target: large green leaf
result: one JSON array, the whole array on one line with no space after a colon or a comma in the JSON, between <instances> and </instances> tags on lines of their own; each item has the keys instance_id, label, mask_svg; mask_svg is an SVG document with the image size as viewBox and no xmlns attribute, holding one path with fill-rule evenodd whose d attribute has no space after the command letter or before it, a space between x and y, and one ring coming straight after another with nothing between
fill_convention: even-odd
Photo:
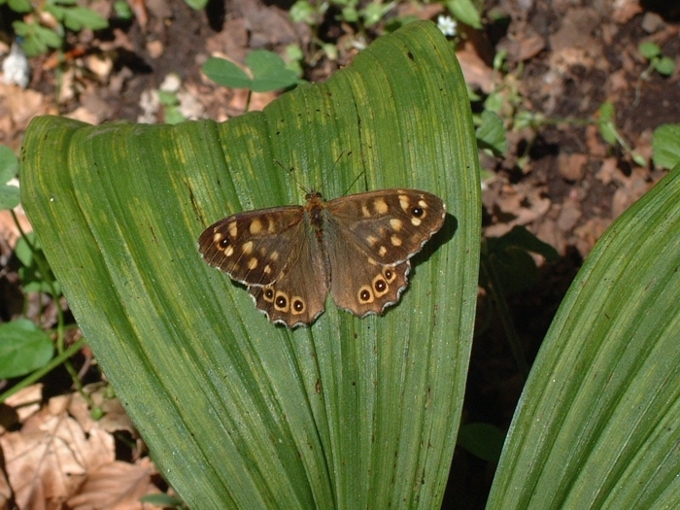
<instances>
[{"instance_id":1,"label":"large green leaf","mask_svg":"<svg viewBox=\"0 0 680 510\"><path fill-rule=\"evenodd\" d=\"M680 508L680 457L678 453L680 413L680 172L678 167L611 226L597 244L572 285L548 333L525 388L504 449L488 505L489 509L611 508Z\"/></svg>"},{"instance_id":2,"label":"large green leaf","mask_svg":"<svg viewBox=\"0 0 680 510\"><path fill-rule=\"evenodd\" d=\"M22 199L46 255L93 350L167 478L192 508L338 508L437 507L442 498L459 422L476 302L481 208L475 144L465 86L451 46L431 23L415 23L379 40L324 84L300 86L264 109L221 124L205 121L169 126L112 125L93 127L65 119L45 117L34 120L26 133L22 163ZM413 261L412 283L399 304L381 317L358 318L337 309L329 298L326 311L311 328L286 329L272 325L255 309L246 290L203 262L197 251L197 237L209 223L239 210L304 202L304 189L320 188L327 197L395 186L416 187L437 193L446 201L450 214L442 230Z\"/></svg>"}]
</instances>

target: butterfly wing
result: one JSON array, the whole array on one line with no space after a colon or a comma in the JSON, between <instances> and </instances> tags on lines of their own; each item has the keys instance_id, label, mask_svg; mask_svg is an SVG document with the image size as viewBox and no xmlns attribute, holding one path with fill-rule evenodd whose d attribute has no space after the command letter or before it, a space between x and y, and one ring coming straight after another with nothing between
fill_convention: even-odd
<instances>
[{"instance_id":1,"label":"butterfly wing","mask_svg":"<svg viewBox=\"0 0 680 510\"><path fill-rule=\"evenodd\" d=\"M217 222L206 229L199 238L199 250L208 263L226 272L232 279L247 285L258 309L264 312L272 322L283 323L290 327L310 323L323 312L328 289L327 278L323 256L314 235L310 233L310 227L303 208L299 206L289 206L238 213Z\"/></svg>"},{"instance_id":2,"label":"butterfly wing","mask_svg":"<svg viewBox=\"0 0 680 510\"><path fill-rule=\"evenodd\" d=\"M409 259L443 226L446 210L445 205L440 198L428 192L405 189L400 190L394 189L359 194L328 201L325 221L324 244L329 261L331 276L330 291L337 305L362 317L370 313L381 313L387 306L397 303L401 293L407 287L407 276L410 269Z\"/></svg>"}]
</instances>

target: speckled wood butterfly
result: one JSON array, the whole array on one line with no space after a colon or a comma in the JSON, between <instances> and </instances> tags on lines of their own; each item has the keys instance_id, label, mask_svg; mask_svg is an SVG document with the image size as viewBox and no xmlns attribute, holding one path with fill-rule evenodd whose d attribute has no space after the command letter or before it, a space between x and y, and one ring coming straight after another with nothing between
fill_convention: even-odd
<instances>
[{"instance_id":1,"label":"speckled wood butterfly","mask_svg":"<svg viewBox=\"0 0 680 510\"><path fill-rule=\"evenodd\" d=\"M199 238L199 250L208 263L224 271L233 279L246 285L258 308L273 322L292 327L311 324L324 310L326 297L329 291L338 306L362 317L372 313L380 314L389 306L398 302L401 292L406 288L411 258L443 225L446 209L442 200L431 193L409 189L388 189L351 195L327 201L317 192L307 193L305 206L285 206L238 213L218 221L206 229Z\"/></svg>"}]
</instances>

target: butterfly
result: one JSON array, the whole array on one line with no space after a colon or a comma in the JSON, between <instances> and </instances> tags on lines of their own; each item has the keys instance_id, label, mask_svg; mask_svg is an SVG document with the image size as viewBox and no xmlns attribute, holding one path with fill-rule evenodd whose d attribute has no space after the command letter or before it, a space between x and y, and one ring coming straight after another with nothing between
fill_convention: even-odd
<instances>
[{"instance_id":1,"label":"butterfly","mask_svg":"<svg viewBox=\"0 0 680 510\"><path fill-rule=\"evenodd\" d=\"M423 246L443 225L446 209L444 202L434 194L412 189L386 189L345 196L327 201L316 190L307 194L305 206L285 206L241 212L222 219L208 227L199 237L199 250L207 263L224 271L234 280L246 285L258 308L273 322L292 328L313 323L324 312L327 293L331 294L337 306L361 317L371 314L381 314L388 306L396 304L407 285L411 257L420 251Z\"/></svg>"}]
</instances>

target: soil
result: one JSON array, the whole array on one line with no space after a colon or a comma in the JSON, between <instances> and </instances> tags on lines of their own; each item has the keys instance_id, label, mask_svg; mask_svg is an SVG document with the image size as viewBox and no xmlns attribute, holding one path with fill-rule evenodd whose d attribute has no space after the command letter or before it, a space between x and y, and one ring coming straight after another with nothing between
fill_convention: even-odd
<instances>
[{"instance_id":1,"label":"soil","mask_svg":"<svg viewBox=\"0 0 680 510\"><path fill-rule=\"evenodd\" d=\"M652 41L678 63L680 9L670 2L555 0L548 2L489 0L484 3L484 30L476 31L461 26L458 55L469 85L483 96L499 86L500 75L491 65L500 50L508 52L503 84L513 84L515 105L504 120L512 128L519 112L530 112L547 120L534 127L509 130L509 150L501 157L481 156L482 166L490 172L484 191L484 230L487 237L499 237L521 225L558 251L559 260L550 264L538 256L539 272L535 285L507 297L528 362L532 362L561 300L582 263L609 224L666 174L649 163L641 167L633 160L633 151L650 161L652 131L663 123L677 123L680 115L679 71L667 77L647 70L649 64L638 51L640 42ZM251 49L265 48L284 55L285 46L295 42L308 49L312 35L308 26L291 23L287 13L292 2L268 3L246 0L227 2L211 1L205 11L194 11L180 0L153 0L135 3L135 19L115 22L108 30L95 33L85 30L68 38L71 51L62 65L51 54L31 59L31 81L26 89L0 82L0 142L18 151L27 124L34 115L61 114L96 124L120 120L164 122L164 109L145 107L145 94L158 89L171 72L179 76L182 92L187 98L187 115L223 121L244 112L247 93L216 86L199 73L201 64L211 55L220 54L240 63ZM479 330L473 347L463 421L491 423L506 431L524 383L490 302L480 292ZM19 234L6 210L0 213L0 321L27 315L51 328L56 304L39 295L23 296L13 250ZM451 508L483 508L496 467L457 448L444 507ZM316 56L305 70L306 79L322 81L357 54L348 44L357 28L327 15L318 35L340 48L336 62ZM593 122L605 101L614 104L616 126L631 150L604 142ZM399 4L393 11L434 20L444 11L442 5ZM70 378L58 371L43 380L44 396L69 392ZM9 51L11 10L0 5L0 55ZM276 94L253 94L250 109L263 108ZM105 17L111 17L113 1L102 0L92 5ZM164 490L148 464L135 467L154 484ZM84 351L78 360L88 383L90 354ZM133 426L126 423L125 429L134 437ZM381 24L368 35L380 35Z\"/></svg>"}]
</instances>

